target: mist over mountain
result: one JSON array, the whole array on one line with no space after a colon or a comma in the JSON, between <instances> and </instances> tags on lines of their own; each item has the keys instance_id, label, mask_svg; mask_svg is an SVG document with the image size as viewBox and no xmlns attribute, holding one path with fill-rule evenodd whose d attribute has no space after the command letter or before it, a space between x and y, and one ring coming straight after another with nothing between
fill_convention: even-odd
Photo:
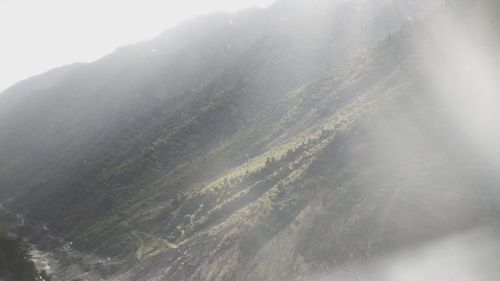
<instances>
[{"instance_id":1,"label":"mist over mountain","mask_svg":"<svg viewBox=\"0 0 500 281\"><path fill-rule=\"evenodd\" d=\"M17 83L0 95L0 215L15 221L13 231L31 240L37 248L50 253L52 280L239 280L493 280L498 276L500 204L500 143L497 75L500 71L500 4L493 0L400 1L378 0L281 0L267 8L205 15L168 30L154 39L123 47L93 63L68 65Z\"/></svg>"}]
</instances>

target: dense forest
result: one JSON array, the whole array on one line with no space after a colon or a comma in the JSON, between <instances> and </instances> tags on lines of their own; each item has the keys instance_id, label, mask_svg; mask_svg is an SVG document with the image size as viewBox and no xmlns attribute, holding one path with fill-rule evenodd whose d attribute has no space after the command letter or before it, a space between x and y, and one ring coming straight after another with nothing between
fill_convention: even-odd
<instances>
[{"instance_id":1,"label":"dense forest","mask_svg":"<svg viewBox=\"0 0 500 281\"><path fill-rule=\"evenodd\" d=\"M50 280L45 273L40 274L36 269L29 253L28 245L19 237L9 232L4 224L0 224L0 279L7 281L46 281Z\"/></svg>"}]
</instances>

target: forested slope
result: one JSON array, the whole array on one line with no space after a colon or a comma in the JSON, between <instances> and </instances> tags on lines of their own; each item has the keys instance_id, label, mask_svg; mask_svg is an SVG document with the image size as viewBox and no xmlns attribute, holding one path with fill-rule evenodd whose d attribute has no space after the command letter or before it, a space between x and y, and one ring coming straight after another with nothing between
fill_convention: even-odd
<instances>
[{"instance_id":1,"label":"forested slope","mask_svg":"<svg viewBox=\"0 0 500 281\"><path fill-rule=\"evenodd\" d=\"M214 15L181 25L151 41L128 46L95 63L64 68L18 84L2 95L10 115L1 118L0 127L13 130L0 141L2 189L35 221L47 224L53 232L72 242L82 252L111 257L118 266L109 276L120 280L310 280L314 274L335 271L346 264L362 262L478 228L498 226L500 202L498 170L500 162L496 140L500 140L494 125L500 119L493 105L497 99L495 78L498 68L498 4L491 0L434 2L386 1L305 1L280 1L265 10L252 10L230 15ZM32 102L15 102L15 95ZM47 111L31 110L32 105Z\"/></svg>"}]
</instances>

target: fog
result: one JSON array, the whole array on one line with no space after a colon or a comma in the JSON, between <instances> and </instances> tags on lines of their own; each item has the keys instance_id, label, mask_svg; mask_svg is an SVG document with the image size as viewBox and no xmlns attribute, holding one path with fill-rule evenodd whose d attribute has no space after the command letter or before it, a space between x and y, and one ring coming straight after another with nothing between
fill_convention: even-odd
<instances>
[{"instance_id":1,"label":"fog","mask_svg":"<svg viewBox=\"0 0 500 281\"><path fill-rule=\"evenodd\" d=\"M5 0L0 2L0 62L0 92L18 81L62 65L78 62L91 62L113 51L120 46L155 37L168 28L199 15L204 14L223 11L228 12L250 7L264 7L270 4L275 0L217 0L213 1L191 0L186 1L136 0L108 0L104 1L56 0L39 1L35 0Z\"/></svg>"},{"instance_id":2,"label":"fog","mask_svg":"<svg viewBox=\"0 0 500 281\"><path fill-rule=\"evenodd\" d=\"M378 258L370 262L360 264L341 267L332 273L317 277L314 281L358 281L362 280L381 281L483 281L494 280L500 273L498 262L500 255L500 242L498 238L498 229L476 229L471 231L432 242L428 244L410 249L387 256Z\"/></svg>"},{"instance_id":3,"label":"fog","mask_svg":"<svg viewBox=\"0 0 500 281\"><path fill-rule=\"evenodd\" d=\"M500 38L493 0L394 1L378 0L282 0L268 9L254 9L232 14L217 14L182 22L192 16L217 10L230 11L243 7L269 5L272 0L163 2L154 0L141 1L75 2L56 0L32 4L25 0L0 2L0 33L7 41L0 53L0 71L10 74L0 77L0 89L11 81L51 66L77 60L92 61L120 45L154 37L166 27L182 24L158 37L122 47L95 63L68 66L9 89L0 108L0 159L0 191L7 199L3 208L17 210L27 224L78 249L74 267L89 257L97 269L120 280L203 280L295 280L293 274L312 281L489 281L500 275L500 172ZM26 12L29 22L14 16Z\"/></svg>"},{"instance_id":4,"label":"fog","mask_svg":"<svg viewBox=\"0 0 500 281\"><path fill-rule=\"evenodd\" d=\"M497 126L500 122L500 86L498 78L500 71L500 54L498 50L499 42L489 15L484 10L476 9L479 11L457 12L449 11L424 23L426 32L425 37L417 38L417 43L423 46L422 63L422 71L426 75L424 83L436 93L436 100L442 107L448 117L462 133L463 141L467 141L470 147L482 153L484 157L496 161L500 161L500 131Z\"/></svg>"},{"instance_id":5,"label":"fog","mask_svg":"<svg viewBox=\"0 0 500 281\"><path fill-rule=\"evenodd\" d=\"M333 271L314 280L329 281L377 280L390 281L412 281L423 280L450 281L495 280L499 276L500 244L498 228L486 227L482 225L499 225L497 219L500 194L497 171L500 167L500 82L500 57L498 35L491 18L481 5L452 9L448 6L420 17L410 23L412 32L411 45L417 51L411 62L416 71L411 73L418 86L396 109L392 108L377 115L362 128L368 132L369 140L377 144L376 150L368 150L352 155L352 159L359 158L355 164L362 175L364 163L372 163L365 168L378 174L383 179L365 187L364 193L370 194L380 185L391 190L390 198L384 207L381 232L386 242L397 250L339 266ZM370 202L378 199L366 196L360 206L371 206ZM369 245L374 234L366 234ZM386 171L379 166L389 166Z\"/></svg>"}]
</instances>

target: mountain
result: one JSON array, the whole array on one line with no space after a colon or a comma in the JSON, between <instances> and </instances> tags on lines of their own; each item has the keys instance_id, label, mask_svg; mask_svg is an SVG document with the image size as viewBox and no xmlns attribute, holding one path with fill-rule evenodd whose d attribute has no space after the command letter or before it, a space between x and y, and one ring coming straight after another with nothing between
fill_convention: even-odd
<instances>
[{"instance_id":1,"label":"mountain","mask_svg":"<svg viewBox=\"0 0 500 281\"><path fill-rule=\"evenodd\" d=\"M344 271L344 266L364 263L425 244L484 227L498 227L500 206L498 169L500 165L496 121L500 121L495 107L497 96L499 5L494 0L418 1L372 1L282 0L265 9L252 9L233 14L213 14L184 23L152 40L124 47L94 63L70 65L14 85L0 96L0 185L1 196L14 199L3 204L21 209L34 224L44 224L50 235L64 238L81 254L73 263L92 258L99 273L109 280L313 280L315 274Z\"/></svg>"}]
</instances>

